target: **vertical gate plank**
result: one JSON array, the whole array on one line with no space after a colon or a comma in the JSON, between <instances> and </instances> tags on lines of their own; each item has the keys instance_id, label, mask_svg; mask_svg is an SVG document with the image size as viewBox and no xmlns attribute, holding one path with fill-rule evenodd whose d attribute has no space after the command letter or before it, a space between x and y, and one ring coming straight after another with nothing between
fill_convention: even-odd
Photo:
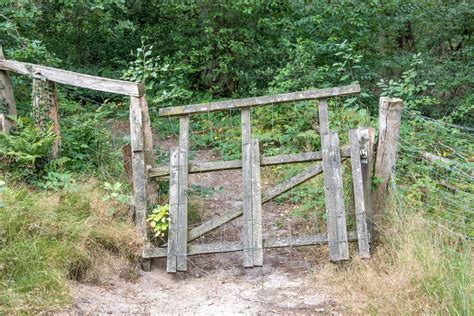
<instances>
[{"instance_id":1,"label":"vertical gate plank","mask_svg":"<svg viewBox=\"0 0 474 316\"><path fill-rule=\"evenodd\" d=\"M142 130L142 113L139 98L131 97L130 106L130 130L132 158L133 182L134 197L135 217L135 224L138 234L143 240L147 240L147 229L145 220L147 208L146 183L146 176L145 161L143 149Z\"/></svg>"},{"instance_id":2,"label":"vertical gate plank","mask_svg":"<svg viewBox=\"0 0 474 316\"><path fill-rule=\"evenodd\" d=\"M177 271L186 271L187 267L187 198L188 176L188 159L189 137L189 116L181 116L180 119L179 152L178 177L178 238L177 237L178 244L177 249L178 253L177 260Z\"/></svg>"},{"instance_id":3,"label":"vertical gate plank","mask_svg":"<svg viewBox=\"0 0 474 316\"><path fill-rule=\"evenodd\" d=\"M343 194L343 189L339 140L337 132L329 132L322 135L322 153L323 165L324 187L326 205L327 221L327 227L329 250L329 256L331 261L338 261L349 259L348 250L347 229L346 224L344 203Z\"/></svg>"},{"instance_id":4,"label":"vertical gate plank","mask_svg":"<svg viewBox=\"0 0 474 316\"><path fill-rule=\"evenodd\" d=\"M361 258L370 258L370 248L367 227L366 212L361 164L361 152L360 139L361 141L360 129L351 129L349 132L350 149L351 157L352 177L356 220L356 224L358 240L359 254ZM366 152L368 148L361 148Z\"/></svg>"},{"instance_id":5,"label":"vertical gate plank","mask_svg":"<svg viewBox=\"0 0 474 316\"><path fill-rule=\"evenodd\" d=\"M263 254L262 219L262 208L260 168L260 156L259 141L256 139L251 141L251 175L252 195L253 235L253 254L254 266L263 266Z\"/></svg>"},{"instance_id":6,"label":"vertical gate plank","mask_svg":"<svg viewBox=\"0 0 474 316\"><path fill-rule=\"evenodd\" d=\"M175 273L177 270L177 258L178 246L177 242L179 221L178 223L179 194L178 192L179 178L179 148L175 148L170 151L170 179L169 202L169 226L168 231L167 254L167 273Z\"/></svg>"},{"instance_id":7,"label":"vertical gate plank","mask_svg":"<svg viewBox=\"0 0 474 316\"><path fill-rule=\"evenodd\" d=\"M252 170L251 165L251 126L250 124L251 108L244 108L241 112L241 123L242 133L241 137L242 145L242 170L243 192L243 228L242 239L243 245L244 267L252 267L254 263L253 256L253 235L252 231L253 226L252 221L252 201L251 199L252 195L251 174Z\"/></svg>"},{"instance_id":8,"label":"vertical gate plank","mask_svg":"<svg viewBox=\"0 0 474 316\"><path fill-rule=\"evenodd\" d=\"M372 196L372 182L374 162L374 154L375 132L374 128L370 127L363 127L359 128L359 132L360 136L359 141L361 148L361 152L364 152L365 147L367 151L361 159L361 166L363 182L364 197L366 212L368 233L369 235L369 240L371 240L373 233L373 219Z\"/></svg>"},{"instance_id":9,"label":"vertical gate plank","mask_svg":"<svg viewBox=\"0 0 474 316\"><path fill-rule=\"evenodd\" d=\"M319 116L319 130L321 135L325 134L325 133L329 132L328 108L327 105L327 99L320 99L319 102L318 110Z\"/></svg>"}]
</instances>

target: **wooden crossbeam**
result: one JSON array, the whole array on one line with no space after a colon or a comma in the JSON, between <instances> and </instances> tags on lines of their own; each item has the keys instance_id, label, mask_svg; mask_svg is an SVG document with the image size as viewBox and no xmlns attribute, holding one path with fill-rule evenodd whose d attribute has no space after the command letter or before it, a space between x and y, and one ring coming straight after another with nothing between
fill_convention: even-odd
<instances>
[{"instance_id":1,"label":"wooden crossbeam","mask_svg":"<svg viewBox=\"0 0 474 316\"><path fill-rule=\"evenodd\" d=\"M267 166L284 164L317 161L322 159L321 152L317 151L318 152L309 152L298 154L289 154L266 157L261 157L260 166ZM231 160L229 161L211 161L207 162L191 161L189 164L189 168L188 172L191 174L198 173L209 172L238 169L242 168L242 160ZM149 168L147 175L149 178L154 177L162 177L169 176L169 166L163 166L155 168ZM350 157L349 148L350 147L346 146L341 149L340 153L341 157L346 158Z\"/></svg>"},{"instance_id":2,"label":"wooden crossbeam","mask_svg":"<svg viewBox=\"0 0 474 316\"><path fill-rule=\"evenodd\" d=\"M144 95L145 89L143 84L94 76L64 70L45 66L11 60L0 60L0 69L15 72L24 75L29 75L35 77L39 76L47 80L83 88L86 88L99 91L108 92L131 96L140 97Z\"/></svg>"},{"instance_id":3,"label":"wooden crossbeam","mask_svg":"<svg viewBox=\"0 0 474 316\"><path fill-rule=\"evenodd\" d=\"M256 97L230 100L213 102L201 104L195 104L182 106L163 108L159 110L159 116L173 116L198 113L215 111L233 109L282 103L297 101L310 100L332 97L351 95L361 92L359 83L345 86L321 89L315 90L311 90L267 96Z\"/></svg>"},{"instance_id":4,"label":"wooden crossbeam","mask_svg":"<svg viewBox=\"0 0 474 316\"><path fill-rule=\"evenodd\" d=\"M321 235L297 236L278 238L271 238L263 239L263 248L267 249L272 248L293 247L319 245L323 245L328 243L326 235L320 234ZM188 256L205 254L221 253L243 251L243 245L241 241L236 241L234 242L202 244L190 244L188 247ZM167 247L156 247L150 246L142 251L142 258L158 258L167 256ZM354 232L350 232L348 235L348 241L357 241L357 234Z\"/></svg>"}]
</instances>

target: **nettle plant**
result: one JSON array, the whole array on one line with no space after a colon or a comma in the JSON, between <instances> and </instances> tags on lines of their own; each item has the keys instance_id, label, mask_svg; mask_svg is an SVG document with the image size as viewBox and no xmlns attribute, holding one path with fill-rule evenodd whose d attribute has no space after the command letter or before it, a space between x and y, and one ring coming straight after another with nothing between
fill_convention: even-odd
<instances>
[{"instance_id":1,"label":"nettle plant","mask_svg":"<svg viewBox=\"0 0 474 316\"><path fill-rule=\"evenodd\" d=\"M164 238L167 233L169 225L169 204L163 205L158 205L153 209L151 214L147 217L146 221L150 224L155 237Z\"/></svg>"}]
</instances>

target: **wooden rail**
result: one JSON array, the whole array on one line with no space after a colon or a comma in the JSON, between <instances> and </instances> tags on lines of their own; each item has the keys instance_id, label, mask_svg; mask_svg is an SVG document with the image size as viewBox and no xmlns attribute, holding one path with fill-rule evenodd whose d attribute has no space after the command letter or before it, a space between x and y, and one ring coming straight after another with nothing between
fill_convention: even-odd
<instances>
[{"instance_id":1,"label":"wooden rail","mask_svg":"<svg viewBox=\"0 0 474 316\"><path fill-rule=\"evenodd\" d=\"M266 166L284 164L317 161L322 159L321 152L317 151L318 152L309 152L298 154L292 154L280 155L265 157L261 157L261 161L260 166ZM227 170L240 169L242 168L242 160L230 160L228 161L211 161L207 162L191 161L189 165L189 174L199 173L210 172ZM148 168L147 176L150 178L157 177L162 177L169 176L170 172L169 166L161 166L154 168ZM350 157L349 148L348 146L341 148L340 154L342 158L346 158Z\"/></svg>"},{"instance_id":2,"label":"wooden rail","mask_svg":"<svg viewBox=\"0 0 474 316\"><path fill-rule=\"evenodd\" d=\"M290 102L297 101L321 99L332 97L351 95L361 92L359 84L353 84L353 85L305 91L266 96L230 100L213 102L201 104L195 104L182 106L163 108L159 110L159 116L178 116L188 114L194 114L198 113L241 108Z\"/></svg>"},{"instance_id":3,"label":"wooden rail","mask_svg":"<svg viewBox=\"0 0 474 316\"><path fill-rule=\"evenodd\" d=\"M83 88L86 88L99 91L108 92L131 96L140 97L144 95L145 88L143 84L94 76L83 74L45 66L33 64L10 60L0 60L0 69L15 72L20 74L43 78L47 80Z\"/></svg>"},{"instance_id":4,"label":"wooden rail","mask_svg":"<svg viewBox=\"0 0 474 316\"><path fill-rule=\"evenodd\" d=\"M263 248L267 249L270 248L295 247L300 246L309 246L317 244L323 245L328 243L327 235L296 236L279 238L271 238L263 239ZM233 242L202 244L192 244L188 245L187 256L195 255L232 252L243 251L244 249L242 241L235 241ZM167 247L156 247L150 246L142 251L142 258L161 258L167 256ZM350 232L348 237L348 241L356 241L357 237L356 233Z\"/></svg>"}]
</instances>

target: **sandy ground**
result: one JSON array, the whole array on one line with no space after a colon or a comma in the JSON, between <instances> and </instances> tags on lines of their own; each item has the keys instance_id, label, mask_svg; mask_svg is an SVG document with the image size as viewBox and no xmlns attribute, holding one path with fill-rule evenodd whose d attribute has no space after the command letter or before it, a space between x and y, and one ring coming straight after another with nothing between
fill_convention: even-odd
<instances>
[{"instance_id":1,"label":"sandy ground","mask_svg":"<svg viewBox=\"0 0 474 316\"><path fill-rule=\"evenodd\" d=\"M265 250L263 267L244 269L242 253L229 253L188 257L188 272L174 275L166 273L166 259L153 259L151 272L140 272L140 277L134 282L129 282L112 273L105 273L94 285L75 282L70 283L70 288L76 303L67 311L83 314L107 313L112 314L132 314L137 313L160 314L310 314L318 313L329 314L351 313L356 312L353 308L349 309L339 297L337 287L325 277L325 266L329 264L327 260L327 249L322 246ZM202 174L190 175L190 186L207 190L210 194L190 196L194 210L198 215L197 221L194 225L221 214L232 208L241 206L242 179L240 169ZM307 234L306 224L300 219L288 216L292 206L270 202L263 206L264 237L269 236L297 234ZM222 242L240 239L241 221L237 219L200 238L196 242ZM197 151L194 159L202 161L219 159L209 151ZM158 143L162 150L167 150L176 144L175 138ZM263 180L263 191L270 184ZM283 225L278 221L284 217Z\"/></svg>"}]
</instances>

